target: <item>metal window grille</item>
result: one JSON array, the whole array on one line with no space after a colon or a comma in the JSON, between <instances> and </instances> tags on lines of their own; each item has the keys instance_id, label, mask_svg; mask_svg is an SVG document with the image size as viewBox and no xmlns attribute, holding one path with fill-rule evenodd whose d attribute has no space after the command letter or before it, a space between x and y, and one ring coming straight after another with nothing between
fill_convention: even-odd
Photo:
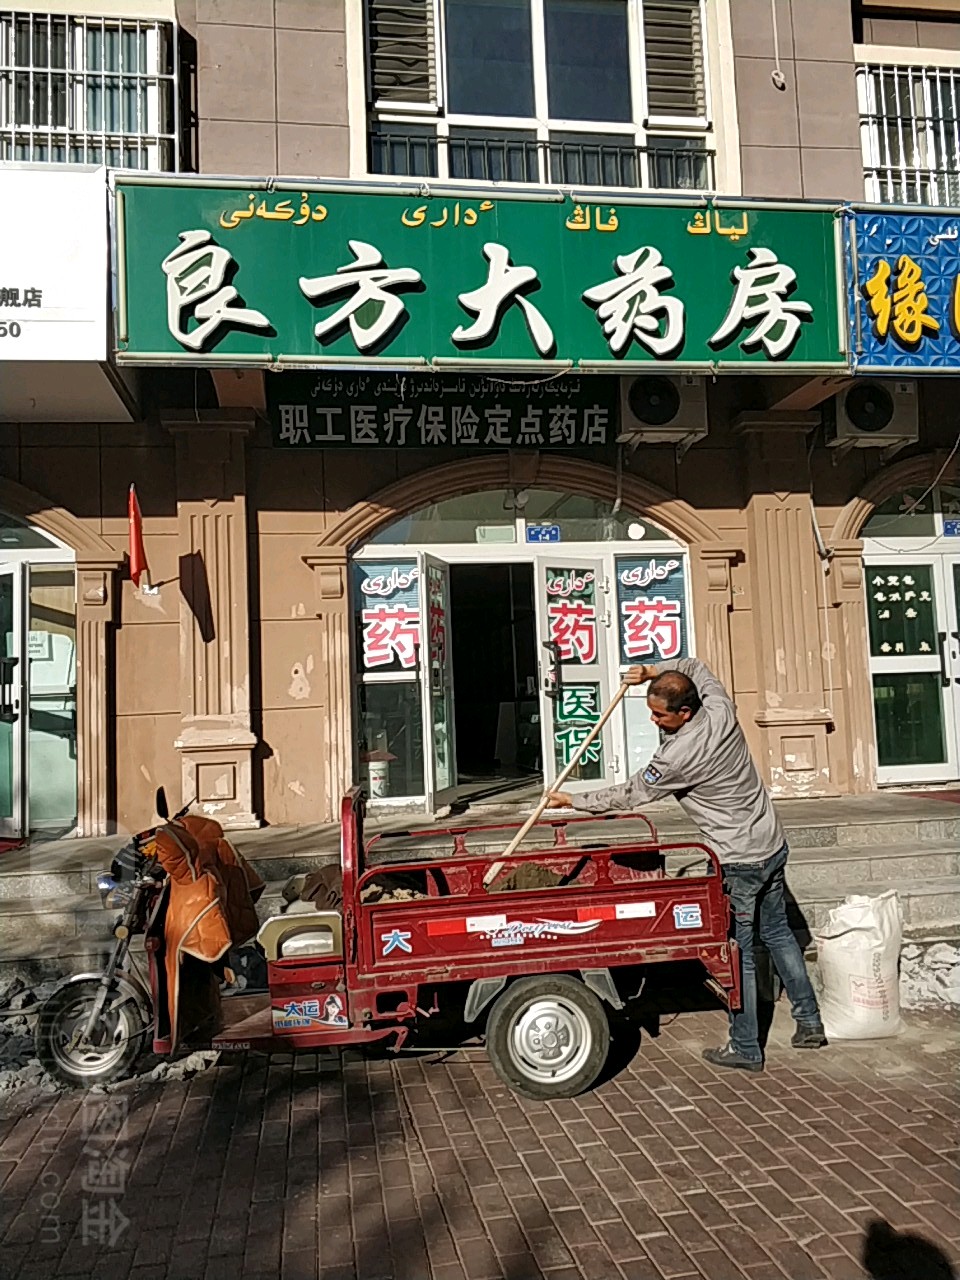
<instances>
[{"instance_id":1,"label":"metal window grille","mask_svg":"<svg viewBox=\"0 0 960 1280\"><path fill-rule=\"evenodd\" d=\"M68 16L0 10L0 160L96 164L141 170L176 171L179 167L176 29L169 23Z\"/></svg>"},{"instance_id":2,"label":"metal window grille","mask_svg":"<svg viewBox=\"0 0 960 1280\"><path fill-rule=\"evenodd\" d=\"M953 68L899 66L874 64L857 67L857 85L866 196L868 200L887 203L912 203L949 206L960 205L960 70Z\"/></svg>"}]
</instances>

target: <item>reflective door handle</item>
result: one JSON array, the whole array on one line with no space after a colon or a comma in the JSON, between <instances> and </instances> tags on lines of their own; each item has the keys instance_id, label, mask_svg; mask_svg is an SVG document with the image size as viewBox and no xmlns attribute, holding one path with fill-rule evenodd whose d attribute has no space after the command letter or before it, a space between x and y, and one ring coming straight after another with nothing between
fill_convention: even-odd
<instances>
[{"instance_id":1,"label":"reflective door handle","mask_svg":"<svg viewBox=\"0 0 960 1280\"><path fill-rule=\"evenodd\" d=\"M15 723L19 717L19 700L15 692L15 673L19 660L15 657L0 658L0 723Z\"/></svg>"},{"instance_id":2,"label":"reflective door handle","mask_svg":"<svg viewBox=\"0 0 960 1280\"><path fill-rule=\"evenodd\" d=\"M560 644L555 641L543 641L542 645L551 656L552 666L545 681L544 690L547 697L557 700L561 697L562 685L562 669Z\"/></svg>"},{"instance_id":3,"label":"reflective door handle","mask_svg":"<svg viewBox=\"0 0 960 1280\"><path fill-rule=\"evenodd\" d=\"M948 687L951 682L947 672L945 647L945 643L947 636L947 632L942 631L938 632L941 681L942 687Z\"/></svg>"}]
</instances>

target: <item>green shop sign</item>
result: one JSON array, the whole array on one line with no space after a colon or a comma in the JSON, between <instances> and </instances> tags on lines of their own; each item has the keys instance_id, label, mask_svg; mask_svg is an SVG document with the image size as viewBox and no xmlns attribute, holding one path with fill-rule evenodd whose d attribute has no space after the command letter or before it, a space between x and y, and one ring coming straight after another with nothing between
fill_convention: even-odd
<instances>
[{"instance_id":1,"label":"green shop sign","mask_svg":"<svg viewBox=\"0 0 960 1280\"><path fill-rule=\"evenodd\" d=\"M832 207L668 201L627 195L599 202L562 194L483 191L422 195L423 188L261 185L123 177L116 181L118 269L117 355L120 361L273 366L523 367L608 371L654 365L693 369L753 366L834 367L845 363L839 318L836 223Z\"/></svg>"}]
</instances>

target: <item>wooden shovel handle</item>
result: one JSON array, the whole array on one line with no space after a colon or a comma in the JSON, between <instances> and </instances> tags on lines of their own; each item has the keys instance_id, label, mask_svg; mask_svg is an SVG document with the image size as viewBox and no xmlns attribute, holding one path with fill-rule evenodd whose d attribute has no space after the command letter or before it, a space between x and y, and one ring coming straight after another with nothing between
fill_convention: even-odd
<instances>
[{"instance_id":1,"label":"wooden shovel handle","mask_svg":"<svg viewBox=\"0 0 960 1280\"><path fill-rule=\"evenodd\" d=\"M616 709L631 686L624 681L620 686L613 698L597 722L575 752L572 758L553 784L549 791L545 792L537 807L519 830L502 855L504 859L514 853L524 838L541 817L548 805L550 792L559 790L577 765L588 747L598 736ZM487 888L501 871L504 864L502 860L490 865L484 877L483 884Z\"/></svg>"}]
</instances>

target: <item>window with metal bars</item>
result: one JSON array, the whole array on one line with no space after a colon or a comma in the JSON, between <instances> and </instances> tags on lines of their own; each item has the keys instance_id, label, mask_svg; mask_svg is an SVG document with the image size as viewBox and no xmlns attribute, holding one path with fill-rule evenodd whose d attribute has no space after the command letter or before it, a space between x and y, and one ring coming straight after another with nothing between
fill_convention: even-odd
<instances>
[{"instance_id":1,"label":"window with metal bars","mask_svg":"<svg viewBox=\"0 0 960 1280\"><path fill-rule=\"evenodd\" d=\"M856 68L866 198L875 202L954 206L960 204L960 72L958 68L868 64Z\"/></svg>"},{"instance_id":2,"label":"window with metal bars","mask_svg":"<svg viewBox=\"0 0 960 1280\"><path fill-rule=\"evenodd\" d=\"M0 9L0 160L39 162L97 164L141 170L175 171L179 168L176 28L169 23L31 13Z\"/></svg>"},{"instance_id":3,"label":"window with metal bars","mask_svg":"<svg viewBox=\"0 0 960 1280\"><path fill-rule=\"evenodd\" d=\"M375 173L440 178L704 190L713 187L713 156L704 45L703 0L364 0L366 24L369 169Z\"/></svg>"}]
</instances>

